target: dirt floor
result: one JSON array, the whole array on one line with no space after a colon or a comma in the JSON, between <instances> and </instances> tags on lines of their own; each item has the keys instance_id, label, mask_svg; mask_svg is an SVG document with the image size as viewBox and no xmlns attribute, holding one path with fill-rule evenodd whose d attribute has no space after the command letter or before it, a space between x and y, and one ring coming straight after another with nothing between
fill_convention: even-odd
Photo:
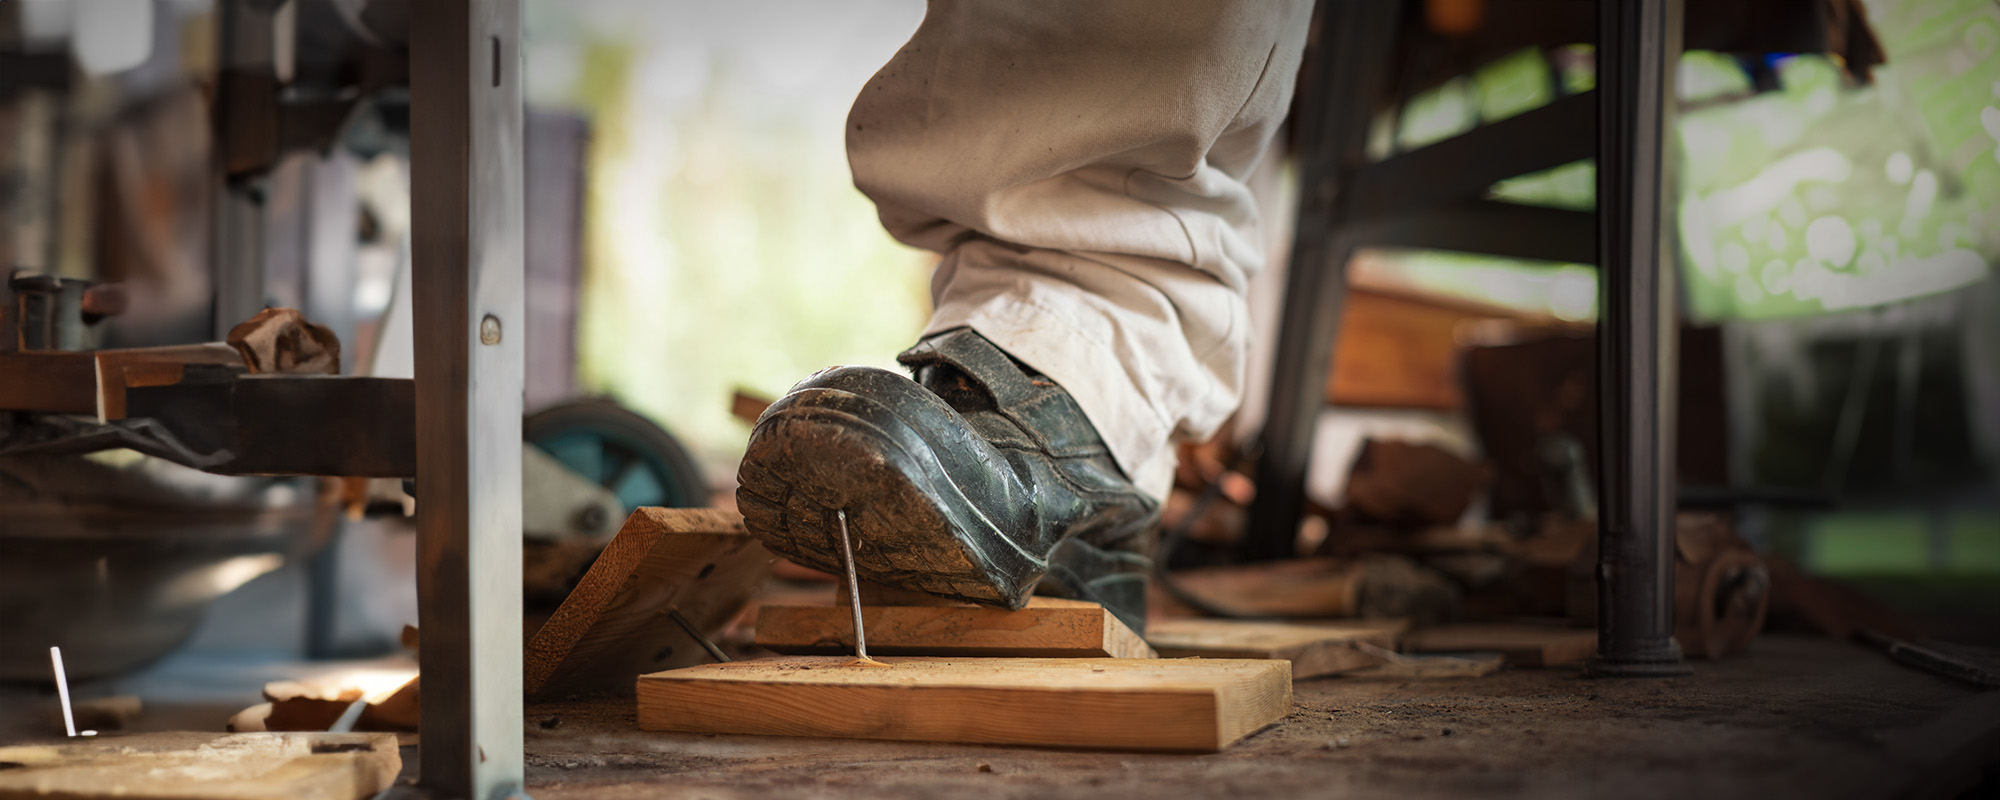
<instances>
[{"instance_id":1,"label":"dirt floor","mask_svg":"<svg viewBox=\"0 0 2000 800\"><path fill-rule=\"evenodd\" d=\"M1574 669L1507 669L1482 678L1415 680L1338 677L1300 681L1291 715L1220 754L1192 755L1061 751L1011 747L669 734L638 731L631 699L588 699L529 706L525 741L530 794L542 800L636 798L1051 798L1314 797L1481 798L1494 796L1660 798L1940 798L2000 796L2000 690L1985 692L1903 667L1872 651L1819 638L1766 634L1744 658L1695 663L1693 676L1669 680L1593 680ZM197 704L172 700L196 695L184 679L171 691L145 691L148 706L127 730L221 730L229 714L256 700L254 687ZM51 692L17 686L0 689L0 744L44 739L61 730ZM417 750L405 746L406 776L415 772Z\"/></svg>"},{"instance_id":2,"label":"dirt floor","mask_svg":"<svg viewBox=\"0 0 2000 800\"><path fill-rule=\"evenodd\" d=\"M1332 678L1298 682L1293 714L1222 753L1199 756L1035 750L1030 748L665 734L636 731L631 700L574 701L529 707L527 747L529 791L537 798L975 798L1346 797L1467 798L1484 796L1682 798L1753 797L1880 798L1986 796L2000 786L2000 771L1980 771L2000 762L2000 691L1984 692L1910 670L1857 647L1811 638L1766 636L1748 657L1696 665L1694 676L1669 680L1595 680L1565 669L1506 670L1483 678L1420 681Z\"/></svg>"}]
</instances>

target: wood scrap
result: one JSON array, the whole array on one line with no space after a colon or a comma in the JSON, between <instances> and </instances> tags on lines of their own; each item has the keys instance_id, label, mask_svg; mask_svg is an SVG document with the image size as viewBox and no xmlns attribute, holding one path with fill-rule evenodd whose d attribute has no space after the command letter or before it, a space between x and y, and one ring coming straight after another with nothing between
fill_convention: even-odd
<instances>
[{"instance_id":1,"label":"wood scrap","mask_svg":"<svg viewBox=\"0 0 2000 800\"><path fill-rule=\"evenodd\" d=\"M1561 623L1517 622L1459 624L1417 630L1403 637L1401 648L1405 653L1454 653L1499 652L1508 664L1520 666L1551 666L1583 663L1596 651L1596 632L1592 629L1571 627Z\"/></svg>"},{"instance_id":2,"label":"wood scrap","mask_svg":"<svg viewBox=\"0 0 2000 800\"><path fill-rule=\"evenodd\" d=\"M1203 568L1172 573L1174 585L1213 608L1217 616L1280 619L1325 619L1329 618L1408 619L1414 624L1433 624L1455 616L1462 593L1449 579L1404 557L1373 555L1356 559L1309 558L1290 561ZM1165 586L1154 586L1148 600L1166 616L1195 616L1197 610L1180 601Z\"/></svg>"},{"instance_id":3,"label":"wood scrap","mask_svg":"<svg viewBox=\"0 0 2000 800\"><path fill-rule=\"evenodd\" d=\"M0 800L23 798L120 798L124 800L177 800L181 798L207 798L217 800L356 800L370 797L390 786L402 767L396 735L381 733L251 733L245 734L159 733L66 740L62 744L0 747L0 762L10 766L0 770Z\"/></svg>"},{"instance_id":4,"label":"wood scrap","mask_svg":"<svg viewBox=\"0 0 2000 800\"><path fill-rule=\"evenodd\" d=\"M1458 520L1491 478L1491 470L1433 445L1371 439L1364 441L1351 467L1345 487L1346 508L1358 518L1379 523L1417 527L1447 525Z\"/></svg>"},{"instance_id":5,"label":"wood scrap","mask_svg":"<svg viewBox=\"0 0 2000 800\"><path fill-rule=\"evenodd\" d=\"M1382 648L1393 647L1396 638L1408 627L1404 620L1355 621L1308 624L1211 619L1163 619L1149 624L1147 639L1162 657L1282 659L1291 662L1294 680L1340 673L1380 664L1381 659L1356 647L1359 642Z\"/></svg>"},{"instance_id":6,"label":"wood scrap","mask_svg":"<svg viewBox=\"0 0 2000 800\"><path fill-rule=\"evenodd\" d=\"M1283 717L1291 708L1290 663L1279 660L1187 659L884 658L889 668L853 666L848 656L789 656L701 666L644 675L638 681L638 725L645 730L701 733L828 737L1025 745L1096 749L1212 752Z\"/></svg>"},{"instance_id":7,"label":"wood scrap","mask_svg":"<svg viewBox=\"0 0 2000 800\"><path fill-rule=\"evenodd\" d=\"M341 345L330 329L307 321L298 310L289 308L265 308L250 319L235 326L227 333L226 342L239 353L252 373L295 374L339 374Z\"/></svg>"},{"instance_id":8,"label":"wood scrap","mask_svg":"<svg viewBox=\"0 0 2000 800\"><path fill-rule=\"evenodd\" d=\"M772 398L738 387L732 394L731 403L731 415L749 425L754 425L765 410L774 402Z\"/></svg>"},{"instance_id":9,"label":"wood scrap","mask_svg":"<svg viewBox=\"0 0 2000 800\"><path fill-rule=\"evenodd\" d=\"M1429 409L1454 412L1464 405L1461 395L1459 355L1463 348L1458 331L1464 326L1523 317L1520 312L1486 304L1416 292L1355 285L1344 300L1325 390L1326 402L1349 406Z\"/></svg>"},{"instance_id":10,"label":"wood scrap","mask_svg":"<svg viewBox=\"0 0 2000 800\"><path fill-rule=\"evenodd\" d=\"M1146 659L1155 658L1152 647L1098 603L1033 596L1025 608L1015 611L957 603L934 605L863 605L862 613L870 653L892 655L1078 658L1100 657ZM843 604L818 606L765 606L759 610L755 643L785 655L833 655L854 652L851 609Z\"/></svg>"},{"instance_id":11,"label":"wood scrap","mask_svg":"<svg viewBox=\"0 0 2000 800\"><path fill-rule=\"evenodd\" d=\"M1774 597L1772 571L1746 542L1737 536L1727 515L1704 511L1680 511L1675 516L1674 636L1686 656L1714 658L1743 653L1762 630ZM1567 617L1576 625L1595 626L1597 621L1596 538L1594 534L1583 538L1565 577ZM1594 520L1582 520L1571 526L1594 528Z\"/></svg>"},{"instance_id":12,"label":"wood scrap","mask_svg":"<svg viewBox=\"0 0 2000 800\"><path fill-rule=\"evenodd\" d=\"M1172 579L1184 590L1244 616L1280 618L1326 618L1352 616L1358 604L1358 572L1353 561L1326 558L1315 558L1278 562L1210 567L1173 572ZM1197 614L1156 587L1148 598L1151 605L1169 615L1186 616Z\"/></svg>"},{"instance_id":13,"label":"wood scrap","mask_svg":"<svg viewBox=\"0 0 2000 800\"><path fill-rule=\"evenodd\" d=\"M745 531L740 513L718 509L672 509L645 507L635 510L567 599L527 643L523 685L529 698L551 698L583 693L632 691L633 679L641 673L707 662L712 656L669 616L676 611L707 636L714 637L769 578L774 558Z\"/></svg>"},{"instance_id":14,"label":"wood scrap","mask_svg":"<svg viewBox=\"0 0 2000 800\"><path fill-rule=\"evenodd\" d=\"M417 678L412 676L388 692L371 697L365 688L336 681L280 681L267 684L262 691L266 702L246 709L231 717L227 729L232 732L255 732L276 731L299 732L327 731L355 701L368 700L353 727L358 731L410 732L417 731L420 718L420 687Z\"/></svg>"}]
</instances>

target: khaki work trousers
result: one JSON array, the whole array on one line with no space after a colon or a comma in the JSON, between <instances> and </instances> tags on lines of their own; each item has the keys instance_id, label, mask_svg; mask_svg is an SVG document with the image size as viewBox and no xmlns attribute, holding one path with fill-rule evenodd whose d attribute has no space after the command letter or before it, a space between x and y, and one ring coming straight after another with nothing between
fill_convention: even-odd
<instances>
[{"instance_id":1,"label":"khaki work trousers","mask_svg":"<svg viewBox=\"0 0 2000 800\"><path fill-rule=\"evenodd\" d=\"M1162 499L1171 486L1175 441L1210 437L1241 402L1249 336L1245 291L1263 261L1257 209L1246 184L1288 108L1309 24L1311 0L933 0L913 38L864 86L848 118L847 147L856 186L876 203L882 223L899 241L943 254L931 284L935 310L926 333L967 325L1070 390L1136 485Z\"/></svg>"}]
</instances>

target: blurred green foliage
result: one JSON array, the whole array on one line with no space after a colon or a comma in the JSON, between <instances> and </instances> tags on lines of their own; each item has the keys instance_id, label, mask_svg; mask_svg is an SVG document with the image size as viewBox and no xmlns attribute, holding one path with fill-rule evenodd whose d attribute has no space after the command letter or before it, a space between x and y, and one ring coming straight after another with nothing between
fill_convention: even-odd
<instances>
[{"instance_id":1,"label":"blurred green foliage","mask_svg":"<svg viewBox=\"0 0 2000 800\"><path fill-rule=\"evenodd\" d=\"M1730 56L1701 52L1685 53L1675 79L1684 110L1679 123L1679 221L1688 309L1699 320L1774 318L1874 306L1950 291L1988 278L2000 247L2000 6L1988 0L1886 0L1866 4L1889 57L1869 85L1858 85L1825 56L1773 56L1779 89L1755 94L1742 65ZM1421 146L1550 101L1552 76L1574 92L1590 87L1589 70L1567 68L1557 77L1539 53L1523 52L1415 97L1404 110L1394 143L1404 149ZM1511 271L1522 284L1545 282L1540 263L1402 252L1389 260L1443 291L1511 306L1536 292L1506 284L1493 270ZM1491 190L1497 199L1575 209L1594 207L1595 170L1588 161L1502 182ZM1529 303L1525 309L1557 314L1554 308ZM1454 270L1477 279L1451 280Z\"/></svg>"},{"instance_id":2,"label":"blurred green foliage","mask_svg":"<svg viewBox=\"0 0 2000 800\"><path fill-rule=\"evenodd\" d=\"M837 112L774 103L749 86L742 62L717 55L663 77L657 49L636 37L625 40L566 31L577 43L572 79L548 92L593 119L586 205L586 271L579 312L580 380L589 391L608 395L665 425L696 453L712 483L730 480L749 429L731 415L731 397L739 387L772 398L814 371L841 363L892 366L894 354L913 343L928 315L928 267L935 257L898 244L881 229L871 203L850 184ZM692 80L676 98L646 81Z\"/></svg>"}]
</instances>

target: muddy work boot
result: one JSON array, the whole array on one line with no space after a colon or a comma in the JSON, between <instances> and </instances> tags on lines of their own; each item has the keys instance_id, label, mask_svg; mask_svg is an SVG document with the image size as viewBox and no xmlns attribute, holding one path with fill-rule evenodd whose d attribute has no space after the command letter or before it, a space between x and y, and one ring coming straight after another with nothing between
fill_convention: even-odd
<instances>
[{"instance_id":1,"label":"muddy work boot","mask_svg":"<svg viewBox=\"0 0 2000 800\"><path fill-rule=\"evenodd\" d=\"M837 367L811 375L765 411L755 426L739 474L738 503L748 527L768 548L797 562L837 574L845 573L836 511L844 510L860 579L1008 609L1020 609L1040 580L1044 593L1102 602L1135 630L1143 630L1147 561L1143 546L1158 517L1157 502L1126 480L1098 433L1066 390L1011 358L976 332L962 328L933 335L898 357L917 379L869 367Z\"/></svg>"}]
</instances>

